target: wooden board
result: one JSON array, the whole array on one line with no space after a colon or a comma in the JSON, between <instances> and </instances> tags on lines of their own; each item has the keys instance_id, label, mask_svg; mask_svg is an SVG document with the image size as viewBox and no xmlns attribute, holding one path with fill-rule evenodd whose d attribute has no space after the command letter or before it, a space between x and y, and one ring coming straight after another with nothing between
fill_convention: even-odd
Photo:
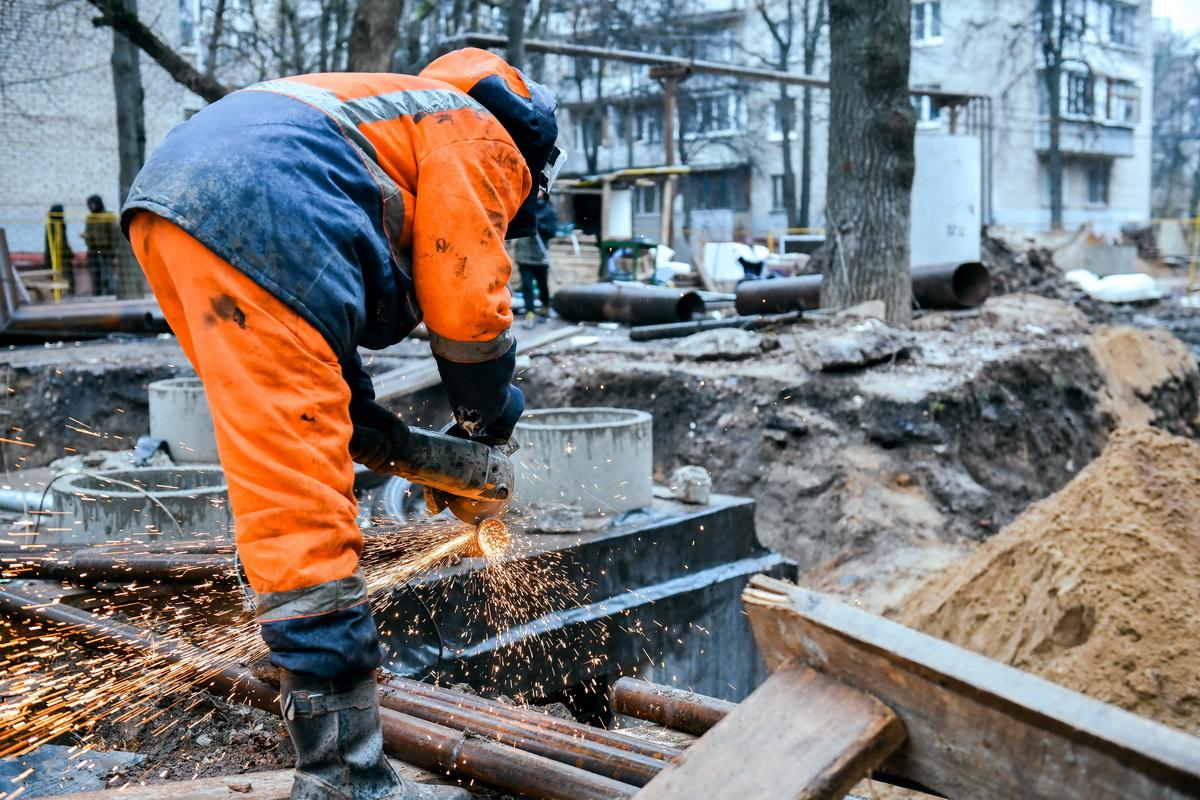
<instances>
[{"instance_id":1,"label":"wooden board","mask_svg":"<svg viewBox=\"0 0 1200 800\"><path fill-rule=\"evenodd\" d=\"M1200 740L1052 683L782 581L756 575L742 596L757 643L770 669L777 670L798 661L881 700L900 717L909 738L884 766L887 771L920 783L950 797L976 800L1022 798L1072 799L1200 798Z\"/></svg>"},{"instance_id":2,"label":"wooden board","mask_svg":"<svg viewBox=\"0 0 1200 800\"><path fill-rule=\"evenodd\" d=\"M197 779L193 780L153 784L69 794L70 800L289 800L294 771L287 769ZM391 763L404 778L419 782L437 782L429 773L393 759Z\"/></svg>"},{"instance_id":3,"label":"wooden board","mask_svg":"<svg viewBox=\"0 0 1200 800\"><path fill-rule=\"evenodd\" d=\"M698 798L741 800L823 800L841 797L899 746L904 738L903 726L891 711L875 699L808 668L797 666L776 671L767 681L682 754L677 763L665 769L634 796L638 800L694 800Z\"/></svg>"}]
</instances>

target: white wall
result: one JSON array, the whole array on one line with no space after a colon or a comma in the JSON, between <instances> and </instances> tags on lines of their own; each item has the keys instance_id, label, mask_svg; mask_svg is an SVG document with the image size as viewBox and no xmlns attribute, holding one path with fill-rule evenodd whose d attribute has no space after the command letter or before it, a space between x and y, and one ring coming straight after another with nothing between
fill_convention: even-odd
<instances>
[{"instance_id":1,"label":"white wall","mask_svg":"<svg viewBox=\"0 0 1200 800\"><path fill-rule=\"evenodd\" d=\"M87 3L67 3L50 8L38 0L13 0L0 17L0 203L0 227L5 228L11 250L42 252L44 216L52 203L65 205L72 248L85 249L81 236L86 196L100 194L110 210L117 205L118 169L114 96L110 64L112 32L92 25L95 10ZM198 108L202 102L171 80L161 68L143 56L141 66L145 95L147 152L155 146L172 126L183 120L186 108ZM140 0L141 18L155 21L155 29L170 42L178 37L177 3L166 0Z\"/></svg>"}]
</instances>

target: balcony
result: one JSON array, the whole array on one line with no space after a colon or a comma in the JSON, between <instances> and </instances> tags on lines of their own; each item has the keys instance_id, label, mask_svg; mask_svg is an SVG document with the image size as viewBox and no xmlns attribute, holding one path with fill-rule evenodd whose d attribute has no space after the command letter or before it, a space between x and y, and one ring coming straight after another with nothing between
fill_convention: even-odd
<instances>
[{"instance_id":1,"label":"balcony","mask_svg":"<svg viewBox=\"0 0 1200 800\"><path fill-rule=\"evenodd\" d=\"M1133 128L1109 125L1100 122L1063 119L1061 123L1060 132L1060 152L1069 155L1107 157L1133 157ZM1050 136L1048 120L1041 120L1035 126L1035 147L1039 154L1048 153Z\"/></svg>"}]
</instances>

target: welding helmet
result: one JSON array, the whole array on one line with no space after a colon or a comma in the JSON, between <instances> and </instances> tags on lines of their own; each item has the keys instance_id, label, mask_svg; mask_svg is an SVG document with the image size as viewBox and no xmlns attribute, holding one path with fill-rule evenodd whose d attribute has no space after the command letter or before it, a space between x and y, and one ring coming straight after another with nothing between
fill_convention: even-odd
<instances>
[{"instance_id":1,"label":"welding helmet","mask_svg":"<svg viewBox=\"0 0 1200 800\"><path fill-rule=\"evenodd\" d=\"M448 83L465 92L486 109L503 125L526 161L532 180L530 192L509 224L505 238L512 239L532 236L536 227L536 204L539 188L547 192L566 160L566 148L560 146L558 126L555 116L557 101L547 88L528 78L497 55L478 48L464 48L447 54L435 60L421 72L420 76Z\"/></svg>"}]
</instances>

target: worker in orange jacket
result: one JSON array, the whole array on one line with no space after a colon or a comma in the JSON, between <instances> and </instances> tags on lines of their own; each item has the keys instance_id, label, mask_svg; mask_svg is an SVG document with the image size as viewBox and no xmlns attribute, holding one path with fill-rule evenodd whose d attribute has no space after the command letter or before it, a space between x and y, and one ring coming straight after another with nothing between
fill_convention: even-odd
<instances>
[{"instance_id":1,"label":"worker in orange jacket","mask_svg":"<svg viewBox=\"0 0 1200 800\"><path fill-rule=\"evenodd\" d=\"M352 458L375 468L387 463L406 431L395 415L377 403L356 348L384 348L404 338L423 319L460 432L492 442L507 440L524 408L521 392L511 384L515 360L505 240L532 234L537 187L548 188L561 161L552 95L491 52L466 48L438 58L418 76L390 74L314 74L269 81L229 94L171 131L140 172L122 214L123 226L168 321L205 386L235 519L238 550L255 595L262 634L281 673L281 703L299 763L292 798L444 798L466 796L461 790L417 787L398 776L383 756L374 672L383 656L358 563L363 539L356 522Z\"/></svg>"}]
</instances>

